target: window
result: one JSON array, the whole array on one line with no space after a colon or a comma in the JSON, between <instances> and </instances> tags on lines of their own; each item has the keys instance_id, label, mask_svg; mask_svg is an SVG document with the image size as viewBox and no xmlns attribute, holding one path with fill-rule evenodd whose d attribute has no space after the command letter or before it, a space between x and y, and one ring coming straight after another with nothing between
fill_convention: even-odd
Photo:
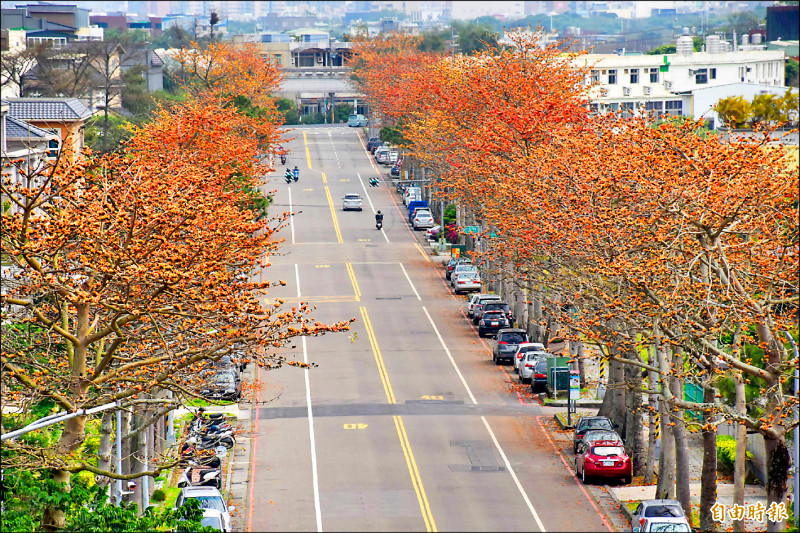
<instances>
[{"instance_id":1,"label":"window","mask_svg":"<svg viewBox=\"0 0 800 533\"><path fill-rule=\"evenodd\" d=\"M709 71L709 75L710 79L716 79L716 68L710 68Z\"/></svg>"},{"instance_id":2,"label":"window","mask_svg":"<svg viewBox=\"0 0 800 533\"><path fill-rule=\"evenodd\" d=\"M708 84L708 69L703 69L698 69L694 72L695 76L695 84Z\"/></svg>"},{"instance_id":3,"label":"window","mask_svg":"<svg viewBox=\"0 0 800 533\"><path fill-rule=\"evenodd\" d=\"M592 70L591 73L591 83L593 84L597 84L599 83L600 71L598 70Z\"/></svg>"},{"instance_id":4,"label":"window","mask_svg":"<svg viewBox=\"0 0 800 533\"><path fill-rule=\"evenodd\" d=\"M739 67L738 70L738 75L740 79L741 83L745 81L745 67Z\"/></svg>"},{"instance_id":5,"label":"window","mask_svg":"<svg viewBox=\"0 0 800 533\"><path fill-rule=\"evenodd\" d=\"M613 85L617 83L617 73L616 69L609 69L608 72L608 84Z\"/></svg>"},{"instance_id":6,"label":"window","mask_svg":"<svg viewBox=\"0 0 800 533\"><path fill-rule=\"evenodd\" d=\"M651 68L649 69L650 77L650 82L653 83L658 83L659 81L659 70L656 66L656 68Z\"/></svg>"},{"instance_id":7,"label":"window","mask_svg":"<svg viewBox=\"0 0 800 533\"><path fill-rule=\"evenodd\" d=\"M666 101L665 106L666 114L674 116L680 116L682 113L682 100L675 100L673 101Z\"/></svg>"},{"instance_id":8,"label":"window","mask_svg":"<svg viewBox=\"0 0 800 533\"><path fill-rule=\"evenodd\" d=\"M639 82L639 69L637 68L635 69L630 69L630 83L633 84L638 84Z\"/></svg>"},{"instance_id":9,"label":"window","mask_svg":"<svg viewBox=\"0 0 800 533\"><path fill-rule=\"evenodd\" d=\"M654 118L658 118L663 112L663 101L646 101L645 104L645 110L648 116Z\"/></svg>"}]
</instances>

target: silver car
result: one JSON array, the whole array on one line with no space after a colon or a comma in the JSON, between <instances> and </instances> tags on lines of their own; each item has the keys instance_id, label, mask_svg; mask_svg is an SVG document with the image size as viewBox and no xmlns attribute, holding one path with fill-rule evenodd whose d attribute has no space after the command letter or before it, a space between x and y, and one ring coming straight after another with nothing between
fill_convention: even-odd
<instances>
[{"instance_id":1,"label":"silver car","mask_svg":"<svg viewBox=\"0 0 800 533\"><path fill-rule=\"evenodd\" d=\"M540 343L521 343L518 347L515 355L512 360L515 373L518 372L521 360L527 352L531 351L544 353L546 354L544 345Z\"/></svg>"},{"instance_id":2,"label":"silver car","mask_svg":"<svg viewBox=\"0 0 800 533\"><path fill-rule=\"evenodd\" d=\"M212 509L219 512L224 527L224 531L232 531L231 518L230 511L235 511L235 507L228 507L224 498L218 489L212 487L198 486L183 487L177 497L174 509L178 509L189 499L195 499L199 500L201 510Z\"/></svg>"},{"instance_id":3,"label":"silver car","mask_svg":"<svg viewBox=\"0 0 800 533\"><path fill-rule=\"evenodd\" d=\"M451 287L455 288L455 279L458 274L465 273L470 273L479 274L478 268L470 263L459 263L455 268L451 275L450 280Z\"/></svg>"},{"instance_id":4,"label":"silver car","mask_svg":"<svg viewBox=\"0 0 800 533\"><path fill-rule=\"evenodd\" d=\"M468 271L470 272L461 272L455 275L454 279L453 288L456 295L465 292L481 291L482 287L482 283L480 279L480 275L476 272Z\"/></svg>"},{"instance_id":5,"label":"silver car","mask_svg":"<svg viewBox=\"0 0 800 533\"><path fill-rule=\"evenodd\" d=\"M467 317L472 318L474 314L475 309L480 306L485 302L490 301L501 301L500 296L495 294L477 294L473 295L469 302L467 309Z\"/></svg>"},{"instance_id":6,"label":"silver car","mask_svg":"<svg viewBox=\"0 0 800 533\"><path fill-rule=\"evenodd\" d=\"M545 352L532 349L523 353L523 358L519 360L518 372L519 376L519 383L527 383L531 381L537 363L541 360L546 358L549 355Z\"/></svg>"},{"instance_id":7,"label":"silver car","mask_svg":"<svg viewBox=\"0 0 800 533\"><path fill-rule=\"evenodd\" d=\"M430 212L426 211L417 210L414 215L412 223L414 229L416 230L429 228L434 226L435 222Z\"/></svg>"},{"instance_id":8,"label":"silver car","mask_svg":"<svg viewBox=\"0 0 800 533\"><path fill-rule=\"evenodd\" d=\"M346 194L343 199L343 211L351 210L355 210L362 211L362 199L359 194L355 193Z\"/></svg>"}]
</instances>

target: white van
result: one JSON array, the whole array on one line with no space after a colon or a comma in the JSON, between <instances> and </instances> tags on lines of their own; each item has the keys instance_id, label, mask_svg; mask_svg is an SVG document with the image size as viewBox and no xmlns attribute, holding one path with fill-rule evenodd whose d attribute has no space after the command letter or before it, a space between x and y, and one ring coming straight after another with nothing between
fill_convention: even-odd
<instances>
[{"instance_id":1,"label":"white van","mask_svg":"<svg viewBox=\"0 0 800 533\"><path fill-rule=\"evenodd\" d=\"M409 202L414 201L422 201L421 187L411 186L405 190L403 197L403 201L404 205L408 206Z\"/></svg>"}]
</instances>

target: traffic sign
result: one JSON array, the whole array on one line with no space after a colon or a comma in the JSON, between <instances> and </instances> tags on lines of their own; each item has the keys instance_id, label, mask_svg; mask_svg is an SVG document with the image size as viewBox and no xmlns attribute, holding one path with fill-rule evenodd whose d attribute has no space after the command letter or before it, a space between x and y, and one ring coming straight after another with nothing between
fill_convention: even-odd
<instances>
[{"instance_id":1,"label":"traffic sign","mask_svg":"<svg viewBox=\"0 0 800 533\"><path fill-rule=\"evenodd\" d=\"M466 234L475 234L479 233L481 227L477 226L465 226L463 232Z\"/></svg>"}]
</instances>

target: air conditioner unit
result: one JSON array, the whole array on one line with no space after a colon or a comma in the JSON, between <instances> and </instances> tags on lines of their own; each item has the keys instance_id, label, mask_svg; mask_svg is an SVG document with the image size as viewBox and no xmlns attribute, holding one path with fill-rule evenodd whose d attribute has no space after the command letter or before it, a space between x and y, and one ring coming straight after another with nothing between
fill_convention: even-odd
<instances>
[{"instance_id":1,"label":"air conditioner unit","mask_svg":"<svg viewBox=\"0 0 800 533\"><path fill-rule=\"evenodd\" d=\"M316 58L317 63L322 63L323 61L323 60L322 56L317 56L317 60Z\"/></svg>"},{"instance_id":2,"label":"air conditioner unit","mask_svg":"<svg viewBox=\"0 0 800 533\"><path fill-rule=\"evenodd\" d=\"M665 81L664 85L666 90L671 90L673 87L673 82L669 81Z\"/></svg>"},{"instance_id":3,"label":"air conditioner unit","mask_svg":"<svg viewBox=\"0 0 800 533\"><path fill-rule=\"evenodd\" d=\"M646 95L650 95L651 93L651 87L649 86L644 86L643 89L644 94Z\"/></svg>"},{"instance_id":4,"label":"air conditioner unit","mask_svg":"<svg viewBox=\"0 0 800 533\"><path fill-rule=\"evenodd\" d=\"M608 95L608 89L606 88L602 88L601 87L600 92L601 97L607 97Z\"/></svg>"},{"instance_id":5,"label":"air conditioner unit","mask_svg":"<svg viewBox=\"0 0 800 533\"><path fill-rule=\"evenodd\" d=\"M631 88L629 87L623 87L623 92L624 96L630 96L631 92Z\"/></svg>"}]
</instances>

